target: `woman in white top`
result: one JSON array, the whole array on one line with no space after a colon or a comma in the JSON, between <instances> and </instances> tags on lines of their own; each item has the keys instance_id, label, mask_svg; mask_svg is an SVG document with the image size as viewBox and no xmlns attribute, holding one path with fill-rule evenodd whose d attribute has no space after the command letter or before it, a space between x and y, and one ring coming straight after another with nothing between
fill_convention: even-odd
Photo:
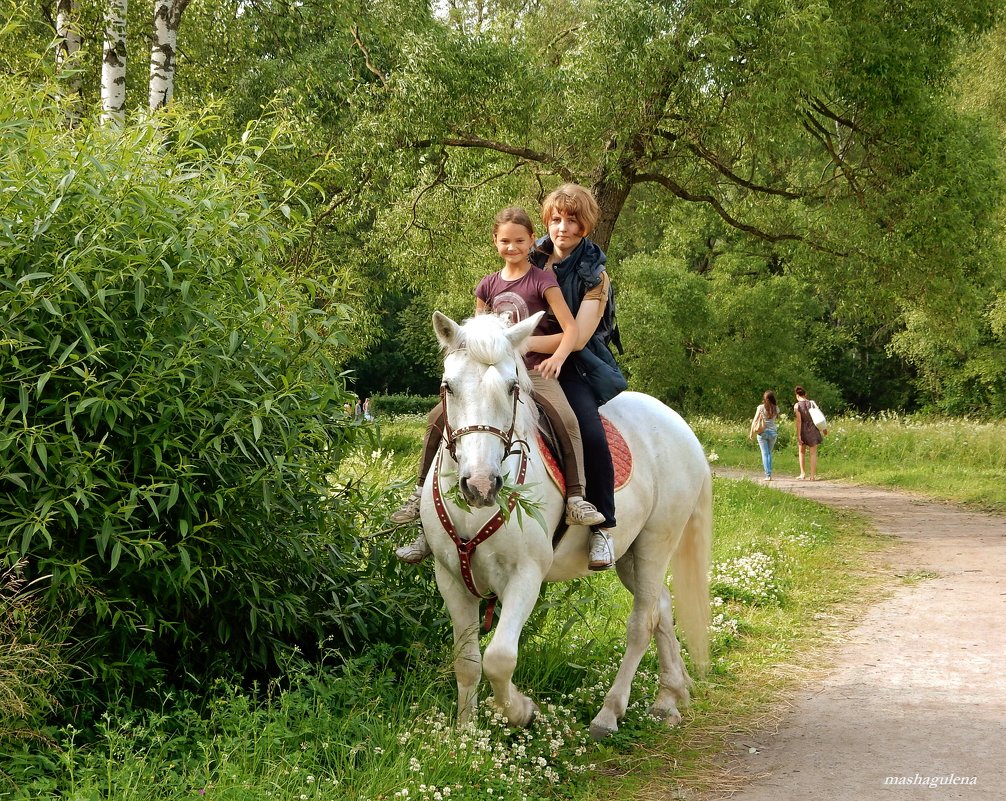
<instances>
[{"instance_id":1,"label":"woman in white top","mask_svg":"<svg viewBox=\"0 0 1006 801\"><path fill-rule=\"evenodd\" d=\"M761 452L766 481L772 481L772 456L778 433L777 424L779 413L776 398L772 390L764 391L762 404L758 406L751 424L749 439L753 439L756 435Z\"/></svg>"}]
</instances>

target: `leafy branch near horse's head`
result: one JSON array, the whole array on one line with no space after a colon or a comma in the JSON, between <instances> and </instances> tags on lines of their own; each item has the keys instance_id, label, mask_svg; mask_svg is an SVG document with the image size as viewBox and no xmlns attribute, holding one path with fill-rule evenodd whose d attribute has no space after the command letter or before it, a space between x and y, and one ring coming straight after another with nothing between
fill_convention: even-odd
<instances>
[{"instance_id":1,"label":"leafy branch near horse's head","mask_svg":"<svg viewBox=\"0 0 1006 801\"><path fill-rule=\"evenodd\" d=\"M527 514L541 526L542 530L548 532L549 528L541 512L541 502L532 500L528 497L530 490L536 487L538 483L526 484L513 484L506 478L504 482L496 497L497 506L505 524L509 523L511 514L515 512L518 526L523 529L524 525L523 515ZM466 514L470 514L472 509L462 494L456 473L444 475L450 483L450 487L446 493L449 500Z\"/></svg>"}]
</instances>

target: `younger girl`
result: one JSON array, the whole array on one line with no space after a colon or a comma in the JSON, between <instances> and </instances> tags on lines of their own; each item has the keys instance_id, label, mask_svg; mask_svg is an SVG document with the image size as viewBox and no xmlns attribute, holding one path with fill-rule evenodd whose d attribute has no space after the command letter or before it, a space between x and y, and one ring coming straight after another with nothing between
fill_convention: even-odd
<instances>
[{"instance_id":1,"label":"younger girl","mask_svg":"<svg viewBox=\"0 0 1006 801\"><path fill-rule=\"evenodd\" d=\"M534 332L540 336L559 335L559 343L552 354L529 351L524 358L533 385L535 398L552 424L564 465L567 497L566 506L566 521L571 525L593 526L604 522L605 516L583 498L584 490L583 448L577 419L557 378L567 357L577 344L577 326L553 273L534 269L529 257L534 243L534 227L526 211L518 207L509 207L496 214L492 231L495 246L504 263L503 269L482 279L476 289L476 313L492 313L502 316L512 325L543 310L547 311ZM443 408L439 405L431 414L420 467L419 485L404 506L390 517L394 523L408 522L418 516L422 487L436 452L443 427ZM412 563L420 561L430 552L423 533L414 542L395 551L399 558Z\"/></svg>"}]
</instances>

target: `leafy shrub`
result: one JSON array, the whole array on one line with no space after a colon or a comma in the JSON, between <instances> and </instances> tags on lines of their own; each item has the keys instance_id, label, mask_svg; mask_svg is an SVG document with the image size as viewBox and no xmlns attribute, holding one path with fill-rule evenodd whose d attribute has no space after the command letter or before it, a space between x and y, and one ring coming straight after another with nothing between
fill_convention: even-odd
<instances>
[{"instance_id":1,"label":"leafy shrub","mask_svg":"<svg viewBox=\"0 0 1006 801\"><path fill-rule=\"evenodd\" d=\"M111 135L102 130L62 131L58 112L18 87L0 102L0 163L0 405L0 556L8 566L26 557L32 575L49 574L45 610L53 620L74 619L73 640L87 643L94 686L114 687L126 680L201 674L213 666L242 670L270 665L290 642L322 640L336 601L354 594L359 575L377 571L376 586L387 568L362 559L348 521L358 500L350 487L336 492L328 481L344 449L363 433L341 414L346 389L328 354L347 312L301 266L293 278L282 263L310 223L273 190L259 159L275 142L252 132L213 155L198 144L205 121L164 120ZM360 612L340 623L347 636Z\"/></svg>"},{"instance_id":2,"label":"leafy shrub","mask_svg":"<svg viewBox=\"0 0 1006 801\"><path fill-rule=\"evenodd\" d=\"M376 414L390 416L415 415L422 415L424 418L439 401L439 396L399 394L373 396L372 401Z\"/></svg>"},{"instance_id":3,"label":"leafy shrub","mask_svg":"<svg viewBox=\"0 0 1006 801\"><path fill-rule=\"evenodd\" d=\"M0 570L0 741L13 736L25 737L27 733L22 729L22 721L31 721L53 706L53 698L50 691L63 674L65 668L59 646L35 627L39 612L35 598L37 588L26 584L23 574L25 565L23 560L10 567Z\"/></svg>"}]
</instances>

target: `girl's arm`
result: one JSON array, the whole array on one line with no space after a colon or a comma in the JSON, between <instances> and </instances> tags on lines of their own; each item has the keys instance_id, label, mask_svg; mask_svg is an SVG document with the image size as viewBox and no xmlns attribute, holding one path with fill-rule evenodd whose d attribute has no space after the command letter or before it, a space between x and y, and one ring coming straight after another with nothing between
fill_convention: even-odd
<instances>
[{"instance_id":1,"label":"girl's arm","mask_svg":"<svg viewBox=\"0 0 1006 801\"><path fill-rule=\"evenodd\" d=\"M800 410L798 405L794 407L794 417L796 430L797 440L799 444L804 444L801 437L802 425L802 419Z\"/></svg>"},{"instance_id":2,"label":"girl's arm","mask_svg":"<svg viewBox=\"0 0 1006 801\"><path fill-rule=\"evenodd\" d=\"M476 298L475 315L486 313L488 307L486 303L480 298Z\"/></svg>"},{"instance_id":3,"label":"girl's arm","mask_svg":"<svg viewBox=\"0 0 1006 801\"><path fill-rule=\"evenodd\" d=\"M583 349L594 334L603 315L606 302L606 297L604 302L594 299L586 299L582 302L575 318L577 336L574 351ZM544 336L533 336L529 338L529 350L541 353L555 353L559 346L563 335L556 334Z\"/></svg>"},{"instance_id":4,"label":"girl's arm","mask_svg":"<svg viewBox=\"0 0 1006 801\"><path fill-rule=\"evenodd\" d=\"M561 290L555 285L544 292L551 311L558 321L563 332L561 335L554 335L547 337L534 337L530 339L560 339L551 356L539 364L536 369L544 378L552 378L557 377L565 360L572 351L577 349L577 337L578 325L563 297ZM537 352L542 352L532 345L531 349Z\"/></svg>"}]
</instances>

